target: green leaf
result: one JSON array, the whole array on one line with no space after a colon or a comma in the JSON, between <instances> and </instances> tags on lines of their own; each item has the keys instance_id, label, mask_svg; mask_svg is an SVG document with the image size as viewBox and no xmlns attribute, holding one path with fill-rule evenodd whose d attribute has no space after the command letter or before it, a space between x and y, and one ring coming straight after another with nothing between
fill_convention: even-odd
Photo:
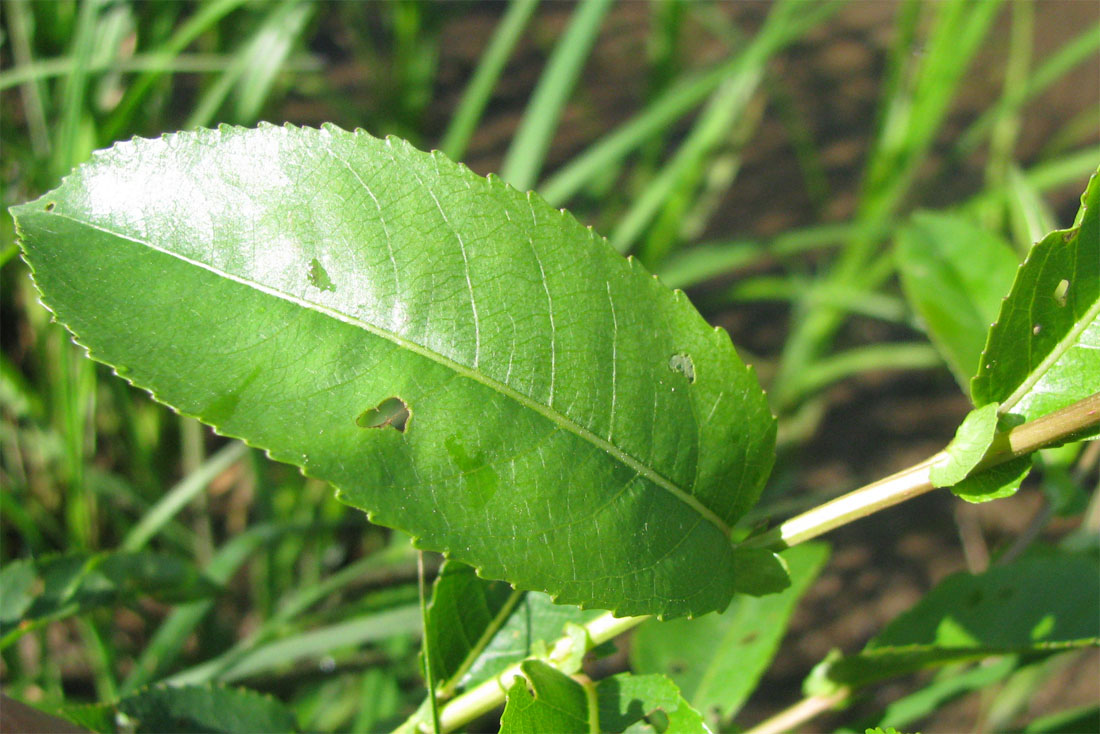
<instances>
[{"instance_id":1,"label":"green leaf","mask_svg":"<svg viewBox=\"0 0 1100 734\"><path fill-rule=\"evenodd\" d=\"M540 734L544 732L558 732L562 734L587 734L591 731L588 726L589 712L588 699L584 687L566 675L539 661L525 661L521 666L523 676L516 676L508 690L506 706L501 718L500 734Z\"/></svg>"},{"instance_id":2,"label":"green leaf","mask_svg":"<svg viewBox=\"0 0 1100 734\"><path fill-rule=\"evenodd\" d=\"M965 391L976 368L991 324L996 320L1002 299L1009 289L1019 264L1016 255L1009 244L996 234L976 225L968 218L957 213L916 212L898 233L896 254L902 286L908 301L919 316L930 337Z\"/></svg>"},{"instance_id":3,"label":"green leaf","mask_svg":"<svg viewBox=\"0 0 1100 734\"><path fill-rule=\"evenodd\" d=\"M115 703L73 707L64 712L67 718L96 732L131 732L135 734L158 734L164 732L178 732L182 734L239 734L243 732L298 732L298 726L293 714L284 705L273 698L249 690L210 686L162 687L144 689Z\"/></svg>"},{"instance_id":4,"label":"green leaf","mask_svg":"<svg viewBox=\"0 0 1100 734\"><path fill-rule=\"evenodd\" d=\"M505 583L479 579L471 567L454 561L445 561L434 584L427 616L423 653L430 656L436 680L446 682L463 673L493 637L515 606L514 591Z\"/></svg>"},{"instance_id":5,"label":"green leaf","mask_svg":"<svg viewBox=\"0 0 1100 734\"><path fill-rule=\"evenodd\" d=\"M1023 730L1025 734L1066 734L1070 732L1091 732L1100 731L1100 705L1090 704L1044 716L1034 720Z\"/></svg>"},{"instance_id":6,"label":"green leaf","mask_svg":"<svg viewBox=\"0 0 1100 734\"><path fill-rule=\"evenodd\" d=\"M954 438L945 449L947 461L934 465L930 470L930 478L934 487L946 487L956 485L968 476L981 460L989 448L995 436L998 419L997 410L999 404L993 403L971 411L966 417L957 430Z\"/></svg>"},{"instance_id":7,"label":"green leaf","mask_svg":"<svg viewBox=\"0 0 1100 734\"><path fill-rule=\"evenodd\" d=\"M524 677L517 676L509 688L506 707L501 720L501 734L540 734L544 732L587 734L594 731L609 733L626 732L668 732L676 734L701 734L708 731L700 715L688 705L673 682L661 675L634 676L626 673L613 676L596 683L581 683L540 661L526 661L521 666Z\"/></svg>"},{"instance_id":8,"label":"green leaf","mask_svg":"<svg viewBox=\"0 0 1100 734\"><path fill-rule=\"evenodd\" d=\"M647 623L636 632L632 640L631 661L634 670L640 673L662 673L672 679L692 706L702 712L715 711L722 719L733 716L752 692L774 656L798 601L821 571L828 557L828 545L821 543L806 543L786 550L781 554L790 568L790 586L780 594L758 598L738 596L723 614L705 616L698 619Z\"/></svg>"},{"instance_id":9,"label":"green leaf","mask_svg":"<svg viewBox=\"0 0 1100 734\"><path fill-rule=\"evenodd\" d=\"M782 556L769 550L757 548L736 548L734 560L738 581L738 589L740 593L755 596L762 596L781 592L791 585L789 570Z\"/></svg>"},{"instance_id":10,"label":"green leaf","mask_svg":"<svg viewBox=\"0 0 1100 734\"><path fill-rule=\"evenodd\" d=\"M1074 228L1053 232L1033 246L1001 308L997 322L990 330L977 375L971 381L972 398L977 407L999 401L1000 411L1027 422L1061 409L1100 390L1100 214L1100 175L1093 175L1085 192Z\"/></svg>"},{"instance_id":11,"label":"green leaf","mask_svg":"<svg viewBox=\"0 0 1100 734\"><path fill-rule=\"evenodd\" d=\"M142 551L129 552L77 553L14 561L0 570L0 587L3 591L0 607L0 646L6 646L23 631L33 628L35 624L84 613L94 608L124 604L142 596L150 596L164 602L192 601L213 594L217 589L191 562L176 556Z\"/></svg>"},{"instance_id":12,"label":"green leaf","mask_svg":"<svg viewBox=\"0 0 1100 734\"><path fill-rule=\"evenodd\" d=\"M684 699L676 685L664 675L633 675L623 673L600 681L596 686L600 731L615 732L626 731L639 733L702 734L709 732L700 714Z\"/></svg>"},{"instance_id":13,"label":"green leaf","mask_svg":"<svg viewBox=\"0 0 1100 734\"><path fill-rule=\"evenodd\" d=\"M755 501L773 461L774 421L754 375L739 359L724 332L710 328L681 293L668 291L638 265L617 256L600 237L544 202L395 139L383 141L362 133L266 126L253 130L226 127L125 143L98 154L42 199L13 209L25 254L45 302L91 354L158 399L338 486L342 500L367 511L374 521L408 530L422 546L478 567L480 575L623 615L686 615L724 608L737 586L728 529ZM397 399L393 420L372 420Z\"/></svg>"},{"instance_id":14,"label":"green leaf","mask_svg":"<svg viewBox=\"0 0 1100 734\"><path fill-rule=\"evenodd\" d=\"M1047 654L1061 650L1100 645L1100 566L1094 554L1047 553L1026 556L1011 564L994 567L980 575L961 573L948 577L907 612L897 618L858 655L827 660L812 673L808 688L820 690L830 685L860 686L924 668L1006 654Z\"/></svg>"},{"instance_id":15,"label":"green leaf","mask_svg":"<svg viewBox=\"0 0 1100 734\"><path fill-rule=\"evenodd\" d=\"M1032 465L1032 456L1026 455L989 468L964 479L951 487L952 493L964 500L975 504L1013 495L1031 471Z\"/></svg>"},{"instance_id":16,"label":"green leaf","mask_svg":"<svg viewBox=\"0 0 1100 734\"><path fill-rule=\"evenodd\" d=\"M860 723L854 723L835 730L834 734L855 734L863 731L868 726L889 722L904 726L921 720L939 711L953 700L981 689L990 687L1010 675L1019 666L1016 656L1006 656L999 660L973 666L968 669L945 668L926 686L901 698L893 700L883 709L875 713Z\"/></svg>"},{"instance_id":17,"label":"green leaf","mask_svg":"<svg viewBox=\"0 0 1100 734\"><path fill-rule=\"evenodd\" d=\"M536 592L528 592L512 611L504 623L470 665L468 672L458 682L461 689L468 689L501 673L510 666L532 655L544 655L548 653L553 643L567 633L567 628L584 624L602 615L601 610L583 610L575 606L555 604L549 596Z\"/></svg>"}]
</instances>

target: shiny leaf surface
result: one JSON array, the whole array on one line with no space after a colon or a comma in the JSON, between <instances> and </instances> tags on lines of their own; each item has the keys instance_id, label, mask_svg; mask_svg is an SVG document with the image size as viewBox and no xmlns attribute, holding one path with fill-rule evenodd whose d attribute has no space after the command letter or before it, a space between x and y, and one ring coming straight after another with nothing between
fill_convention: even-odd
<instances>
[{"instance_id":1,"label":"shiny leaf surface","mask_svg":"<svg viewBox=\"0 0 1100 734\"><path fill-rule=\"evenodd\" d=\"M709 327L681 293L669 291L634 262L622 259L597 235L538 199L403 142L339 130L265 126L254 130L227 127L124 143L97 155L41 199L14 209L22 245L46 304L94 357L173 407L336 485L343 500L366 511L374 521L408 530L421 548L439 550L478 568L481 575L621 614L694 615L725 607L737 585L728 529L754 502L773 462L774 422L755 377L741 362L724 332Z\"/></svg>"}]
</instances>

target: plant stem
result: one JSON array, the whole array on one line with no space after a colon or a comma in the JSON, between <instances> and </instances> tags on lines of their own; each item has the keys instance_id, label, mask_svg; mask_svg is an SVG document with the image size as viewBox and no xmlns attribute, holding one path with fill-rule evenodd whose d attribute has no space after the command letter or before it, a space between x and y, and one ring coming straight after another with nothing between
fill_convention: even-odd
<instances>
[{"instance_id":1,"label":"plant stem","mask_svg":"<svg viewBox=\"0 0 1100 734\"><path fill-rule=\"evenodd\" d=\"M851 690L846 686L826 695L808 697L772 717L745 731L744 734L782 734L795 729L842 702L850 695Z\"/></svg>"},{"instance_id":2,"label":"plant stem","mask_svg":"<svg viewBox=\"0 0 1100 734\"><path fill-rule=\"evenodd\" d=\"M743 547L789 547L813 538L835 528L925 493L935 488L929 476L932 466L947 459L945 452L941 452L909 468L860 488L788 520L771 530L747 540ZM975 468L972 475L1054 443L1066 440L1076 434L1100 424L1100 393L1096 393L1063 409L1015 427L996 436L985 457Z\"/></svg>"},{"instance_id":3,"label":"plant stem","mask_svg":"<svg viewBox=\"0 0 1100 734\"><path fill-rule=\"evenodd\" d=\"M448 702L440 712L440 732L449 732L495 709L505 701L506 693L514 678L522 675L519 662L497 675ZM585 652L604 643L651 618L647 615L634 617L616 617L609 612L583 625L586 632ZM564 635L555 642L545 662L557 669L573 656L574 637ZM394 733L408 734L427 731L422 709L408 719Z\"/></svg>"},{"instance_id":4,"label":"plant stem","mask_svg":"<svg viewBox=\"0 0 1100 734\"><path fill-rule=\"evenodd\" d=\"M801 514L762 534L748 539L741 547L789 547L818 536L830 530L934 489L929 474L931 467L946 459L946 452L940 452L914 466L863 487ZM1100 424L1100 392L1060 410L997 435L986 455L971 474L977 473L1056 442L1063 441ZM514 678L522 675L519 662L448 702L439 712L440 732L450 732L501 705ZM845 688L826 696L809 698L750 730L751 734L773 734L795 727L845 699L851 691ZM584 625L587 651L648 620L649 616L617 618L609 612ZM575 638L566 634L555 642L546 663L559 669L572 656ZM422 708L397 729L395 734L411 734L428 731Z\"/></svg>"}]
</instances>

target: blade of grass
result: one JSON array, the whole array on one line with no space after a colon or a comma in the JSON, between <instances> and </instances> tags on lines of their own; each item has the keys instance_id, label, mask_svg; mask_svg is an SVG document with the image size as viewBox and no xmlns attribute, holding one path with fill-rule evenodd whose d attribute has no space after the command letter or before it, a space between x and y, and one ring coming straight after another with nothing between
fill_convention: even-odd
<instances>
[{"instance_id":1,"label":"blade of grass","mask_svg":"<svg viewBox=\"0 0 1100 734\"><path fill-rule=\"evenodd\" d=\"M160 63L155 63L135 80L103 127L102 139L112 141L121 136L133 123L134 115L153 85L167 72L172 61L197 38L231 12L248 2L248 0L213 0L204 4L167 39L154 57Z\"/></svg>"},{"instance_id":2,"label":"blade of grass","mask_svg":"<svg viewBox=\"0 0 1100 734\"><path fill-rule=\"evenodd\" d=\"M972 2L953 0L929 6L936 14L926 53L914 62L907 46L908 26L917 22L905 5L900 16L906 48L894 50L911 61L912 84L898 84L883 103L886 111L871 158L857 215L858 234L849 243L821 281L831 288L842 289L857 286L863 271L912 182L937 133L970 63L1002 0ZM783 413L793 407L795 392L792 388L806 368L825 351L843 320L843 314L831 308L809 308L804 305L797 306L772 392L775 409ZM900 79L907 73L899 70L895 75Z\"/></svg>"},{"instance_id":3,"label":"blade of grass","mask_svg":"<svg viewBox=\"0 0 1100 734\"><path fill-rule=\"evenodd\" d=\"M280 600L276 609L256 630L217 657L190 670L185 678L190 683L200 683L215 679L225 680L221 676L222 672L232 670L281 633L285 633L286 627L313 605L341 589L372 575L388 573L395 565L408 563L416 555L411 545L397 544L359 560L314 584L302 588L292 589ZM193 627L209 607L200 610L195 603L196 610L177 624L178 628L163 643L182 644L183 623L190 621ZM224 570L222 565L215 569L213 562L206 572L212 580L220 581L220 574L211 572ZM316 525L300 523L293 526L302 531ZM277 537L286 537L288 533L280 532ZM241 557L238 551L231 559ZM220 558L227 552L223 551L218 554ZM142 685L147 679L135 683Z\"/></svg>"},{"instance_id":4,"label":"blade of grass","mask_svg":"<svg viewBox=\"0 0 1100 734\"><path fill-rule=\"evenodd\" d=\"M809 366L798 385L800 393L797 397L810 395L842 380L868 371L883 370L909 371L919 369L944 368L943 359L931 344L921 343L888 343L852 348L818 360Z\"/></svg>"},{"instance_id":5,"label":"blade of grass","mask_svg":"<svg viewBox=\"0 0 1100 734\"><path fill-rule=\"evenodd\" d=\"M812 306L825 306L841 310L849 314L864 316L887 322L904 324L909 322L909 310L900 298L871 290L857 291L816 286L800 277L782 276L759 276L738 283L724 292L724 297L733 302L782 301L796 301L806 298L807 291L812 291Z\"/></svg>"},{"instance_id":6,"label":"blade of grass","mask_svg":"<svg viewBox=\"0 0 1100 734\"><path fill-rule=\"evenodd\" d=\"M200 74L224 72L233 62L237 55L209 53L180 54L166 65L160 53L148 53L115 60L93 59L89 68L90 73L114 72L119 73L131 73L158 70L171 74L181 74L185 73ZM0 72L0 91L33 81L41 81L67 74L73 62L68 55L56 58L38 60ZM289 57L283 66L284 70L296 72L320 72L323 67L319 58L306 54L299 54Z\"/></svg>"},{"instance_id":7,"label":"blade of grass","mask_svg":"<svg viewBox=\"0 0 1100 734\"><path fill-rule=\"evenodd\" d=\"M420 611L416 603L367 615L363 618L336 624L307 632L301 632L291 637L257 648L226 666L220 657L181 672L167 679L166 684L176 686L201 684L213 680L227 683L274 669L299 659L320 657L332 651L383 640L400 635L420 636L421 628Z\"/></svg>"},{"instance_id":8,"label":"blade of grass","mask_svg":"<svg viewBox=\"0 0 1100 734\"><path fill-rule=\"evenodd\" d=\"M174 663L188 638L201 621L214 606L215 600L209 599L178 606L158 628L120 687L118 695L125 696L155 680ZM237 535L220 548L203 571L204 575L213 582L220 585L226 585L252 554L266 544L286 533L304 531L304 527L292 524L258 524Z\"/></svg>"},{"instance_id":9,"label":"blade of grass","mask_svg":"<svg viewBox=\"0 0 1100 734\"><path fill-rule=\"evenodd\" d=\"M1031 50L1034 40L1034 6L1030 3L1017 0L1012 3L1012 19L1008 57L1005 66L1005 77L1001 99L1019 96L1026 83L1031 59ZM986 166L986 185L1004 185L1014 158L1014 151L1021 125L1020 109L1002 105L991 132L988 160Z\"/></svg>"},{"instance_id":10,"label":"blade of grass","mask_svg":"<svg viewBox=\"0 0 1100 734\"><path fill-rule=\"evenodd\" d=\"M557 44L526 108L520 125L506 153L500 172L500 177L521 191L533 188L538 178L565 105L572 92L596 39L604 16L611 6L610 0L583 0L573 13L567 30Z\"/></svg>"},{"instance_id":11,"label":"blade of grass","mask_svg":"<svg viewBox=\"0 0 1100 734\"><path fill-rule=\"evenodd\" d=\"M781 234L770 242L742 241L701 244L674 254L656 270L660 277L669 288L688 288L702 282L765 260L770 257L781 258L840 245L852 236L853 228L848 223L818 225Z\"/></svg>"},{"instance_id":12,"label":"blade of grass","mask_svg":"<svg viewBox=\"0 0 1100 734\"><path fill-rule=\"evenodd\" d=\"M1039 241L1049 232L1057 228L1057 220L1037 189L1014 163L1009 169L1005 185L1008 192L1006 207L1017 248L1022 253L1026 253L1031 245Z\"/></svg>"},{"instance_id":13,"label":"blade of grass","mask_svg":"<svg viewBox=\"0 0 1100 734\"><path fill-rule=\"evenodd\" d=\"M974 151L991 132L997 122L1006 112L1018 110L1045 90L1071 69L1084 62L1100 48L1100 23L1090 27L1057 49L1051 56L1038 66L1025 83L1006 92L996 105L986 110L958 139L956 148L958 156L965 156Z\"/></svg>"},{"instance_id":14,"label":"blade of grass","mask_svg":"<svg viewBox=\"0 0 1100 734\"><path fill-rule=\"evenodd\" d=\"M132 517L139 516L153 507L143 493L139 492L129 480L128 476L102 470L92 464L87 468L86 479L88 491L102 501L103 505L112 509L104 518L112 535L121 535L126 531ZM188 553L195 547L196 539L187 527L171 519L159 531L161 540L172 550Z\"/></svg>"},{"instance_id":15,"label":"blade of grass","mask_svg":"<svg viewBox=\"0 0 1100 734\"><path fill-rule=\"evenodd\" d=\"M288 0L272 13L270 21L265 21L255 40L254 62L239 81L234 108L234 121L240 124L251 124L258 118L270 94L278 74L284 70L291 52L302 37L318 6L298 0Z\"/></svg>"},{"instance_id":16,"label":"blade of grass","mask_svg":"<svg viewBox=\"0 0 1100 734\"><path fill-rule=\"evenodd\" d=\"M685 179L700 169L700 164L727 134L760 84L767 61L785 46L839 9L840 3L834 2L817 4L807 10L805 5L791 0L783 0L773 6L762 29L738 56L739 62L715 92L689 134L672 158L654 180L621 218L609 238L612 245L621 252L627 252Z\"/></svg>"},{"instance_id":17,"label":"blade of grass","mask_svg":"<svg viewBox=\"0 0 1100 734\"><path fill-rule=\"evenodd\" d=\"M299 34L311 15L312 7L300 5L297 0L286 0L278 5L274 6L246 43L242 44L218 79L204 91L184 125L185 129L210 126L216 115L235 86L249 89L247 103L243 94L238 98L232 122L248 123L254 120L275 76L290 50L293 39Z\"/></svg>"},{"instance_id":18,"label":"blade of grass","mask_svg":"<svg viewBox=\"0 0 1100 734\"><path fill-rule=\"evenodd\" d=\"M133 527L123 540L121 548L126 551L137 551L144 547L159 530L185 506L207 487L211 481L240 459L245 456L248 450L245 444L233 441L204 462L194 471L190 473L162 497Z\"/></svg>"},{"instance_id":19,"label":"blade of grass","mask_svg":"<svg viewBox=\"0 0 1100 734\"><path fill-rule=\"evenodd\" d=\"M68 173L70 169L85 157L80 144L81 127L85 120L84 100L89 62L94 50L96 34L96 24L102 0L86 0L81 3L70 52L70 66L64 83L60 107L61 111L53 160L53 174L59 178Z\"/></svg>"},{"instance_id":20,"label":"blade of grass","mask_svg":"<svg viewBox=\"0 0 1100 734\"><path fill-rule=\"evenodd\" d=\"M114 652L112 647L104 637L103 633L91 618L86 617L78 618L76 625L83 643L84 652L91 671L98 699L104 701L117 700L118 685L114 673Z\"/></svg>"},{"instance_id":21,"label":"blade of grass","mask_svg":"<svg viewBox=\"0 0 1100 734\"><path fill-rule=\"evenodd\" d=\"M440 734L439 707L436 695L437 682L435 677L434 662L430 645L424 645L421 656L424 682L426 690L428 707L430 712L431 730L432 734ZM424 570L424 551L417 551L418 608L420 615L420 626L422 639L426 637L429 624L426 585Z\"/></svg>"},{"instance_id":22,"label":"blade of grass","mask_svg":"<svg viewBox=\"0 0 1100 734\"><path fill-rule=\"evenodd\" d=\"M1095 172L1096 161L1100 159L1100 146L1090 146L1063 156L1055 160L1043 162L1032 167L1025 174L1026 179L1040 192L1078 181L1086 181L1091 172Z\"/></svg>"},{"instance_id":23,"label":"blade of grass","mask_svg":"<svg viewBox=\"0 0 1100 734\"><path fill-rule=\"evenodd\" d=\"M512 0L479 61L477 67L447 128L439 147L452 160L461 160L486 107L496 84L519 39L526 28L540 0Z\"/></svg>"},{"instance_id":24,"label":"blade of grass","mask_svg":"<svg viewBox=\"0 0 1100 734\"><path fill-rule=\"evenodd\" d=\"M46 158L51 150L43 102L44 91L39 81L31 77L18 82L22 84L21 95L33 152L41 158ZM14 75L20 71L31 68L36 65L30 41L32 19L27 6L27 0L11 0L6 6L6 11L11 42L14 67L10 75ZM7 261L5 257L0 264Z\"/></svg>"}]
</instances>

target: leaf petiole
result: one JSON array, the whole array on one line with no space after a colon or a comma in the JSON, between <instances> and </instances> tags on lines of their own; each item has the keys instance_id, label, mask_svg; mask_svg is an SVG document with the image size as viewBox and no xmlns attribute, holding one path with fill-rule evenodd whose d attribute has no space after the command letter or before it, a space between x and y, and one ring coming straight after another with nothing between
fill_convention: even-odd
<instances>
[{"instance_id":1,"label":"leaf petiole","mask_svg":"<svg viewBox=\"0 0 1100 734\"><path fill-rule=\"evenodd\" d=\"M770 530L747 539L741 546L751 548L770 547L781 548L793 546L841 526L935 489L930 473L933 466L947 460L947 454L941 451L925 460L900 472L862 487L790 519ZM1015 427L996 436L985 456L971 472L971 476L1049 445L1071 439L1075 435L1100 425L1100 391L1058 411Z\"/></svg>"}]
</instances>

